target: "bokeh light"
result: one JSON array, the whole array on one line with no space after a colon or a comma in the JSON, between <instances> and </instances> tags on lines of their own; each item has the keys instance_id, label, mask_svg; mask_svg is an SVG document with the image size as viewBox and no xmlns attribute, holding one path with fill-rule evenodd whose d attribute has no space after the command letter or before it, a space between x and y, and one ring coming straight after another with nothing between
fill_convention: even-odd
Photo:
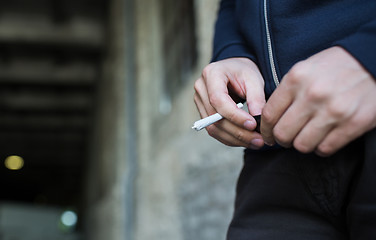
<instances>
[{"instance_id":1,"label":"bokeh light","mask_svg":"<svg viewBox=\"0 0 376 240\"><path fill-rule=\"evenodd\" d=\"M77 214L74 212L69 210L64 212L63 212L61 216L61 223L65 226L70 228L75 226L77 222Z\"/></svg>"},{"instance_id":2,"label":"bokeh light","mask_svg":"<svg viewBox=\"0 0 376 240\"><path fill-rule=\"evenodd\" d=\"M11 170L20 170L24 165L24 161L22 157L14 155L11 155L6 158L4 163L6 167L7 168Z\"/></svg>"}]
</instances>

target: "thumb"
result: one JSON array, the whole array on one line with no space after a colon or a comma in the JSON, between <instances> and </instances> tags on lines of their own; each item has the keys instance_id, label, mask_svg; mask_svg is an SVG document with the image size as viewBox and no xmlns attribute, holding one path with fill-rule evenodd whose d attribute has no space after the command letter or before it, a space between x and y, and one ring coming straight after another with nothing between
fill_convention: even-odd
<instances>
[{"instance_id":1,"label":"thumb","mask_svg":"<svg viewBox=\"0 0 376 240\"><path fill-rule=\"evenodd\" d=\"M263 84L258 84L254 83L256 82L255 80L253 84L249 84L246 86L247 90L246 96L246 100L248 107L249 113L253 116L261 115L262 111L263 108L266 103Z\"/></svg>"}]
</instances>

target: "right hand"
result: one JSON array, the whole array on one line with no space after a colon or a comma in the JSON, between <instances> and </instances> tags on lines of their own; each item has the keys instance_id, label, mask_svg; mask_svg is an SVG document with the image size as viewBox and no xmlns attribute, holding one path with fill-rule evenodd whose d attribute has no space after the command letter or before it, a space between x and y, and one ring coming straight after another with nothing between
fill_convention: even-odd
<instances>
[{"instance_id":1,"label":"right hand","mask_svg":"<svg viewBox=\"0 0 376 240\"><path fill-rule=\"evenodd\" d=\"M265 104L264 85L264 80L256 64L247 58L232 58L212 63L205 67L200 78L196 81L194 86L195 90L194 100L197 108L202 118L209 116L217 112L222 115L224 119L206 128L210 136L229 146L240 146L248 148L257 149L264 145L263 139L261 135L253 130L256 128L256 121L252 116L260 115ZM238 101L245 98L248 106L249 113L238 108L235 101Z\"/></svg>"}]
</instances>

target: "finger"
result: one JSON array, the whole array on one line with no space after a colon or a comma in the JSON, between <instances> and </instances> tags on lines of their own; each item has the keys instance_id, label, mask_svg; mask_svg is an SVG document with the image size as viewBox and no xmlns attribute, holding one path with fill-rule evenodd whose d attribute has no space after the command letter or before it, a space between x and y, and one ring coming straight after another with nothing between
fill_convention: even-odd
<instances>
[{"instance_id":1,"label":"finger","mask_svg":"<svg viewBox=\"0 0 376 240\"><path fill-rule=\"evenodd\" d=\"M209 135L221 142L229 146L240 146L252 148L257 149L263 146L263 141L261 135L258 135L258 139L254 139L253 133L241 128L236 125L225 119L219 122L208 127L205 129L208 131ZM206 117L209 115L206 109L204 102L202 99L202 97L207 100L206 87L201 78L195 84L195 89L194 100L197 108L202 118ZM205 101L208 102L208 100Z\"/></svg>"},{"instance_id":2,"label":"finger","mask_svg":"<svg viewBox=\"0 0 376 240\"><path fill-rule=\"evenodd\" d=\"M209 101L208 93L205 83L201 77L195 84L195 88L196 92L195 96L197 99L200 114L202 118L215 113L218 112L211 105ZM254 120L255 124L247 122L246 121L245 126L249 128L248 129L252 130L257 127L256 126L256 121ZM242 110L239 111L243 113L247 113ZM250 117L249 114L246 115L253 119L251 115ZM239 109L236 105L236 110L239 110ZM223 115L222 115L225 119L227 117ZM234 103L231 99L231 104Z\"/></svg>"},{"instance_id":3,"label":"finger","mask_svg":"<svg viewBox=\"0 0 376 240\"><path fill-rule=\"evenodd\" d=\"M255 131L250 131L240 127L225 119L225 120L216 123L216 126L229 134L233 136L237 139L246 143L251 143L255 138L262 140L261 134ZM263 141L262 141L262 145L263 145Z\"/></svg>"},{"instance_id":4,"label":"finger","mask_svg":"<svg viewBox=\"0 0 376 240\"><path fill-rule=\"evenodd\" d=\"M246 129L251 130L255 129L256 125L255 121L250 114L245 111L238 108L232 98L229 96L227 86L227 81L223 79L219 79L214 83L209 86L207 86L210 104L215 108L217 112L230 121L239 126Z\"/></svg>"},{"instance_id":5,"label":"finger","mask_svg":"<svg viewBox=\"0 0 376 240\"><path fill-rule=\"evenodd\" d=\"M197 109L199 113L201 118L204 118L208 116L208 113L207 113L204 105L202 101L200 96L196 93L194 95L194 101Z\"/></svg>"},{"instance_id":6,"label":"finger","mask_svg":"<svg viewBox=\"0 0 376 240\"><path fill-rule=\"evenodd\" d=\"M249 112L252 116L261 115L262 108L265 104L264 84L264 80L256 65L254 67L257 69L248 69L248 71L241 72L240 74L236 76L237 80L238 81L230 82L231 86L230 90L232 89L235 94L241 98L246 100L248 107ZM234 95L233 93L229 96Z\"/></svg>"},{"instance_id":7,"label":"finger","mask_svg":"<svg viewBox=\"0 0 376 240\"><path fill-rule=\"evenodd\" d=\"M348 120L339 125L335 126L319 144L316 149L316 153L321 156L329 156L331 155L346 145L353 140L357 138L369 130L369 129L367 124L362 124L361 115L360 113L350 120Z\"/></svg>"},{"instance_id":8,"label":"finger","mask_svg":"<svg viewBox=\"0 0 376 240\"><path fill-rule=\"evenodd\" d=\"M240 128L229 121L225 119L217 123L207 127L206 130L208 131L209 135L221 142L229 146L240 146L248 148L257 149L261 148L264 144L261 135L257 133L248 131L244 129Z\"/></svg>"},{"instance_id":9,"label":"finger","mask_svg":"<svg viewBox=\"0 0 376 240\"><path fill-rule=\"evenodd\" d=\"M310 111L303 102L299 101L301 102L296 102L291 105L283 114L278 121L274 127L273 132L273 136L276 142L280 145L284 147L291 147L292 143L301 130L307 126L305 126L311 117L312 113Z\"/></svg>"},{"instance_id":10,"label":"finger","mask_svg":"<svg viewBox=\"0 0 376 240\"><path fill-rule=\"evenodd\" d=\"M204 80L201 76L195 83L194 88L197 96L200 100L202 104L201 108L202 107L204 107L207 114L205 117L212 114L216 113L216 111L210 104L208 95L208 91ZM201 117L203 117L202 115Z\"/></svg>"},{"instance_id":11,"label":"finger","mask_svg":"<svg viewBox=\"0 0 376 240\"><path fill-rule=\"evenodd\" d=\"M264 90L264 86L261 76L259 76L261 79L256 79L259 81L253 80L255 81L246 81L245 84L247 95L246 94L246 99L248 107L249 112L252 116L261 115L262 111L263 108L266 102L265 97ZM261 84L259 83L257 82L261 82Z\"/></svg>"},{"instance_id":12,"label":"finger","mask_svg":"<svg viewBox=\"0 0 376 240\"><path fill-rule=\"evenodd\" d=\"M317 147L316 151L314 152L320 156L324 157L329 156L336 152L337 151L342 147L349 143L352 138L351 136L350 138L350 133L343 127L337 127L332 130Z\"/></svg>"},{"instance_id":13,"label":"finger","mask_svg":"<svg viewBox=\"0 0 376 240\"><path fill-rule=\"evenodd\" d=\"M321 117L314 117L308 122L296 137L293 143L294 147L299 151L303 153L308 153L314 151L317 147L334 127L334 124L329 122Z\"/></svg>"},{"instance_id":14,"label":"finger","mask_svg":"<svg viewBox=\"0 0 376 240\"><path fill-rule=\"evenodd\" d=\"M265 105L262 111L261 124L260 128L265 144L272 145L276 142L275 141L273 135L273 130L278 121L283 114L291 104L293 101L293 93L283 81L279 86L274 92Z\"/></svg>"}]
</instances>

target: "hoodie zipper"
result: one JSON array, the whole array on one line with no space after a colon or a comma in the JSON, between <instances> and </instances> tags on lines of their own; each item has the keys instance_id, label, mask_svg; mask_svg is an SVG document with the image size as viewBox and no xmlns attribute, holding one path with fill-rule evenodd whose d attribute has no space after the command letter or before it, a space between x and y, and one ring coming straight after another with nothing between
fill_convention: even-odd
<instances>
[{"instance_id":1,"label":"hoodie zipper","mask_svg":"<svg viewBox=\"0 0 376 240\"><path fill-rule=\"evenodd\" d=\"M279 83L279 79L277 73L275 65L273 52L272 43L269 26L268 15L267 4L267 0L264 0L264 18L266 33L267 45L268 49L268 53L269 61L273 79L276 87L278 87Z\"/></svg>"}]
</instances>

